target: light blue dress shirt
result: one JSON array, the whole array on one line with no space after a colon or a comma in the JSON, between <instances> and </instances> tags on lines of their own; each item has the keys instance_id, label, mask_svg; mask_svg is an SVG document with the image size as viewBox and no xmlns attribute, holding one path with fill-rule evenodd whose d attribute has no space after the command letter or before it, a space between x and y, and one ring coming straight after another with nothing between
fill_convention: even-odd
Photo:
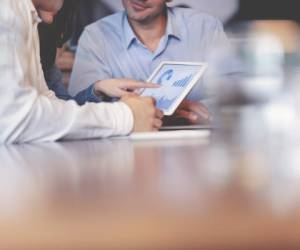
<instances>
[{"instance_id":1,"label":"light blue dress shirt","mask_svg":"<svg viewBox=\"0 0 300 250\"><path fill-rule=\"evenodd\" d=\"M93 23L87 27L79 41L75 62L69 88L70 95L75 95L81 91L90 87L96 82L100 80L112 78L130 78L143 81L146 81L157 66L163 61L176 61L207 62L212 51L220 44L227 43L227 39L220 21L210 15L189 9L181 8L168 8L167 13L167 25L165 34L162 38L156 51L152 52L143 45L136 36L129 23L125 12L120 12ZM202 79L191 92L188 98L191 100L200 100L206 98L204 79Z\"/></svg>"}]
</instances>

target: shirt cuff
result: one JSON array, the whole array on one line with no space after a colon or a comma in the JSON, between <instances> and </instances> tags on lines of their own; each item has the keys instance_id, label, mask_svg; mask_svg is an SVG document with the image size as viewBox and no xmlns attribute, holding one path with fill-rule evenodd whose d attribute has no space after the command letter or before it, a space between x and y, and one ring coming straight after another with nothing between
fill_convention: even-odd
<instances>
[{"instance_id":1,"label":"shirt cuff","mask_svg":"<svg viewBox=\"0 0 300 250\"><path fill-rule=\"evenodd\" d=\"M116 107L115 112L110 113L114 116L114 123L113 127L114 127L115 134L120 135L128 135L133 131L134 125L134 119L133 114L131 110L128 105L122 102L116 102L112 104L110 104Z\"/></svg>"},{"instance_id":2,"label":"shirt cuff","mask_svg":"<svg viewBox=\"0 0 300 250\"><path fill-rule=\"evenodd\" d=\"M114 99L110 97L103 93L102 93L99 95L98 96L95 92L95 87L94 89L95 84L93 84L88 88L89 90L89 95L91 100L93 100L91 101L92 103L94 99L95 100L100 100L97 102L112 102L113 100Z\"/></svg>"},{"instance_id":3,"label":"shirt cuff","mask_svg":"<svg viewBox=\"0 0 300 250\"><path fill-rule=\"evenodd\" d=\"M91 102L98 103L103 101L103 99L95 94L94 89L94 84L93 84L89 86L87 90L87 101Z\"/></svg>"}]
</instances>

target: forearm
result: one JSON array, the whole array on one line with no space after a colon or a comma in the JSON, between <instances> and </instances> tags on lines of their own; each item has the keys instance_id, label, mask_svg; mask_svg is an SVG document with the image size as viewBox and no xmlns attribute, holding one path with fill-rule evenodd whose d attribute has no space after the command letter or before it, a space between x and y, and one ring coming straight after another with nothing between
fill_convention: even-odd
<instances>
[{"instance_id":1,"label":"forearm","mask_svg":"<svg viewBox=\"0 0 300 250\"><path fill-rule=\"evenodd\" d=\"M96 104L90 103L80 107L75 102L71 101L66 102L58 99L50 99L43 96L38 96L33 89L30 93L22 93L13 101L4 105L11 111L5 114L5 110L0 109L0 114L2 118L0 122L1 135L0 140L2 142L11 143L54 141L61 139L78 139L101 138L116 135L125 135L131 132L133 125L133 118L130 110L124 103L104 104Z\"/></svg>"},{"instance_id":2,"label":"forearm","mask_svg":"<svg viewBox=\"0 0 300 250\"><path fill-rule=\"evenodd\" d=\"M0 142L5 143L13 143L34 142L55 141L61 139L79 139L100 138L117 135L125 135L131 132L133 125L133 117L130 109L123 103L116 103L112 104L108 103L99 104L89 103L83 106L79 106L73 101L64 101L55 98L51 99L38 93L35 88L29 86L25 87L22 83L23 79L23 74L16 74L15 65L7 65L2 73L0 66L0 87L1 91L0 120Z\"/></svg>"},{"instance_id":3,"label":"forearm","mask_svg":"<svg viewBox=\"0 0 300 250\"><path fill-rule=\"evenodd\" d=\"M98 103L103 101L101 97L102 96L95 95L94 90L94 86L93 84L89 87L81 91L75 96L74 97L69 94L63 83L62 76L63 78L61 71L54 65L48 69L44 69L44 73L47 84L50 90L54 91L56 95L57 98L64 100L72 100L76 101L78 105L83 105L87 102L89 102Z\"/></svg>"}]
</instances>

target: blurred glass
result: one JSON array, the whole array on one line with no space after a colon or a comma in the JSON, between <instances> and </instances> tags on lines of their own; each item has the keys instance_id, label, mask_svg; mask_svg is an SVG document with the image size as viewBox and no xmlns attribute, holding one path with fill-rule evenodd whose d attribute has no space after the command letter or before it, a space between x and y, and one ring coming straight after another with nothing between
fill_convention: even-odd
<instances>
[{"instance_id":1,"label":"blurred glass","mask_svg":"<svg viewBox=\"0 0 300 250\"><path fill-rule=\"evenodd\" d=\"M281 92L283 81L283 73L284 55L283 48L279 40L270 34L264 33L258 34L243 34L239 36L235 35L231 36L228 44L221 47L212 54L209 65L210 93L216 94L219 105L242 105L265 102L270 100Z\"/></svg>"},{"instance_id":2,"label":"blurred glass","mask_svg":"<svg viewBox=\"0 0 300 250\"><path fill-rule=\"evenodd\" d=\"M216 101L215 114L215 126L219 128L218 136L225 142L239 144L243 143L256 145L259 142L267 142L271 139L269 119L268 115L266 111L272 103L278 102L284 92L285 70L284 65L285 59L284 48L280 40L271 33L265 32L250 32L249 26L245 26L242 32L229 34L229 44L222 46L214 52L210 59L209 66L207 91L209 96L214 96Z\"/></svg>"},{"instance_id":3,"label":"blurred glass","mask_svg":"<svg viewBox=\"0 0 300 250\"><path fill-rule=\"evenodd\" d=\"M300 49L278 36L283 29L284 25L295 28L290 22L270 22L265 24L250 23L240 26L235 33L229 34L229 43L215 51L210 59L207 90L210 95L215 97L216 101L215 110L215 126L218 128L215 133L214 142L222 155L218 165L228 169L236 175L236 180L239 185L269 201L276 212L282 214L294 207L295 202L298 202L300 170L299 160L300 138ZM216 158L217 154L212 151L211 159ZM272 29L265 28L271 25ZM289 195L285 194L288 189Z\"/></svg>"}]
</instances>

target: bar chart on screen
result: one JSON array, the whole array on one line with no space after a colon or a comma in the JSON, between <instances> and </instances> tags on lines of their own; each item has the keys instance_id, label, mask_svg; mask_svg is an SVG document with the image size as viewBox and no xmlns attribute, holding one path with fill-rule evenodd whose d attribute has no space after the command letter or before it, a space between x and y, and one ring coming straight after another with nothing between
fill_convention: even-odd
<instances>
[{"instance_id":1,"label":"bar chart on screen","mask_svg":"<svg viewBox=\"0 0 300 250\"><path fill-rule=\"evenodd\" d=\"M194 75L190 74L190 75L182 79L176 81L171 85L174 87L184 87L193 79Z\"/></svg>"},{"instance_id":2,"label":"bar chart on screen","mask_svg":"<svg viewBox=\"0 0 300 250\"><path fill-rule=\"evenodd\" d=\"M182 62L170 62L166 61L161 63L155 70L147 81L155 83L161 86L159 88L151 89L147 89L143 90L142 95L143 96L153 97L156 101L156 106L163 111L165 115L172 115L185 97L186 97L193 87L199 80L203 74L206 68L206 63Z\"/></svg>"}]
</instances>

